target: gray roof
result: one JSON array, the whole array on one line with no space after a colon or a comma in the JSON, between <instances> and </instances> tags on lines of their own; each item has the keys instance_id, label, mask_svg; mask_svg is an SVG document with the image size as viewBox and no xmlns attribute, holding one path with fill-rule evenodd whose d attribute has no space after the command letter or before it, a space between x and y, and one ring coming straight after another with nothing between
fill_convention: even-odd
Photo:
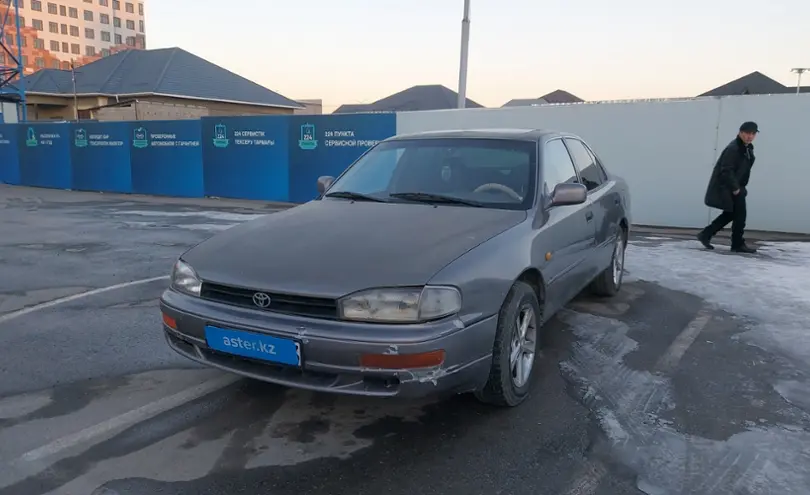
<instances>
[{"instance_id":1,"label":"gray roof","mask_svg":"<svg viewBox=\"0 0 810 495\"><path fill-rule=\"evenodd\" d=\"M502 107L521 107L539 105L544 105L550 103L542 98L529 98L527 99L512 99L505 103Z\"/></svg>"},{"instance_id":2,"label":"gray roof","mask_svg":"<svg viewBox=\"0 0 810 495\"><path fill-rule=\"evenodd\" d=\"M755 71L697 96L723 96L753 94L783 94L797 91L795 86L791 87L786 86L771 78L757 71ZM807 92L810 88L802 87L800 92Z\"/></svg>"},{"instance_id":3,"label":"gray roof","mask_svg":"<svg viewBox=\"0 0 810 495\"><path fill-rule=\"evenodd\" d=\"M392 112L409 111L441 110L457 108L458 93L442 85L417 85L371 103L363 105L352 104L342 105L332 113ZM465 104L467 108L483 108L483 106L468 98Z\"/></svg>"},{"instance_id":4,"label":"gray roof","mask_svg":"<svg viewBox=\"0 0 810 495\"><path fill-rule=\"evenodd\" d=\"M538 98L518 99L513 99L504 104L502 107L514 107L553 104L570 103L575 103L584 102L584 100L566 91L558 89Z\"/></svg>"},{"instance_id":5,"label":"gray roof","mask_svg":"<svg viewBox=\"0 0 810 495\"><path fill-rule=\"evenodd\" d=\"M81 95L142 96L154 95L275 107L294 108L304 108L304 106L292 100L184 50L179 48L168 48L151 50L126 50L76 68L76 94ZM25 78L26 93L41 94L72 95L73 90L70 70L42 69Z\"/></svg>"}]
</instances>

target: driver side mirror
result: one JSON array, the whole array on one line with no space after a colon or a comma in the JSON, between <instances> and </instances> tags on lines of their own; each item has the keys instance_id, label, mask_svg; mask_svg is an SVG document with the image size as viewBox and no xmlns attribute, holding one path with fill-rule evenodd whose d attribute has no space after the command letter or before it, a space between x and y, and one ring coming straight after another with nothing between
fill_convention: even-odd
<instances>
[{"instance_id":1,"label":"driver side mirror","mask_svg":"<svg viewBox=\"0 0 810 495\"><path fill-rule=\"evenodd\" d=\"M555 186L551 196L550 207L559 206L575 205L584 203L587 198L587 187L578 183L562 183Z\"/></svg>"},{"instance_id":2,"label":"driver side mirror","mask_svg":"<svg viewBox=\"0 0 810 495\"><path fill-rule=\"evenodd\" d=\"M320 195L323 195L325 191L329 188L334 181L334 177L330 176L322 176L317 179L317 188Z\"/></svg>"}]
</instances>

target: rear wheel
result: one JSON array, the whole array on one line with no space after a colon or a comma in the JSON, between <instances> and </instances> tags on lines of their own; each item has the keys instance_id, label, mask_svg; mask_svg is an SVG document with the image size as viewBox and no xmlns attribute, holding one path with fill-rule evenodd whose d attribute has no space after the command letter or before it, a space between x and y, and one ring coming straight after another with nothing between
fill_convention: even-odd
<instances>
[{"instance_id":1,"label":"rear wheel","mask_svg":"<svg viewBox=\"0 0 810 495\"><path fill-rule=\"evenodd\" d=\"M512 287L503 304L499 313L497 330L493 350L492 364L489 377L485 386L474 394L480 401L500 406L514 407L523 402L529 393L532 382L534 366L538 350L539 325L541 320L541 307L534 289L524 282L518 281Z\"/></svg>"},{"instance_id":2,"label":"rear wheel","mask_svg":"<svg viewBox=\"0 0 810 495\"><path fill-rule=\"evenodd\" d=\"M626 235L624 229L620 228L616 238L610 265L592 282L591 288L593 293L599 296L610 297L615 296L621 288L623 279L626 244Z\"/></svg>"}]
</instances>

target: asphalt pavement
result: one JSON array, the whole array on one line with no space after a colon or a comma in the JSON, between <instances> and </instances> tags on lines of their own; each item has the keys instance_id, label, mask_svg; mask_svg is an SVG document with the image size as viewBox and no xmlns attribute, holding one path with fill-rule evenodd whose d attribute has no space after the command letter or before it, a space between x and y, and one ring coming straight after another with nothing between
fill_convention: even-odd
<instances>
[{"instance_id":1,"label":"asphalt pavement","mask_svg":"<svg viewBox=\"0 0 810 495\"><path fill-rule=\"evenodd\" d=\"M279 205L218 200L186 200L33 189L0 185L0 495L293 494L528 494L615 495L645 493L809 493L810 452L805 441L810 430L810 401L803 403L808 373L779 355L736 339L751 323L692 294L633 277L632 261L628 259L628 281L619 297L604 301L582 296L545 327L544 347L533 394L521 407L506 410L483 406L470 396L414 401L349 398L286 389L201 367L174 354L164 342L157 302L174 259L189 247L230 226L278 210ZM779 426L781 454L737 443L740 435L765 426ZM776 378L796 385L789 402L771 386ZM662 237L635 238L634 250L670 242Z\"/></svg>"}]
</instances>

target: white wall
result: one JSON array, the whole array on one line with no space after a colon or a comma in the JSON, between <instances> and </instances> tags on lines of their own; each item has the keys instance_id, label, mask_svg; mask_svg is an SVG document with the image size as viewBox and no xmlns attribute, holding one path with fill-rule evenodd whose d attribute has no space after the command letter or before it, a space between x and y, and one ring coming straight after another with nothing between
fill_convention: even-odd
<instances>
[{"instance_id":1,"label":"white wall","mask_svg":"<svg viewBox=\"0 0 810 495\"><path fill-rule=\"evenodd\" d=\"M718 153L735 136L740 123L746 120L756 120L762 131L755 143L757 160L749 186L749 229L810 234L810 195L803 192L810 183L810 147L806 143L810 137L810 94L790 95L742 96L676 101L576 104L532 107L405 112L397 114L397 134L429 130L510 127L555 129L579 134L595 149L610 170L626 179L633 194L633 220L635 224L676 227L703 227L716 212L704 206L703 199L707 183Z\"/></svg>"}]
</instances>

